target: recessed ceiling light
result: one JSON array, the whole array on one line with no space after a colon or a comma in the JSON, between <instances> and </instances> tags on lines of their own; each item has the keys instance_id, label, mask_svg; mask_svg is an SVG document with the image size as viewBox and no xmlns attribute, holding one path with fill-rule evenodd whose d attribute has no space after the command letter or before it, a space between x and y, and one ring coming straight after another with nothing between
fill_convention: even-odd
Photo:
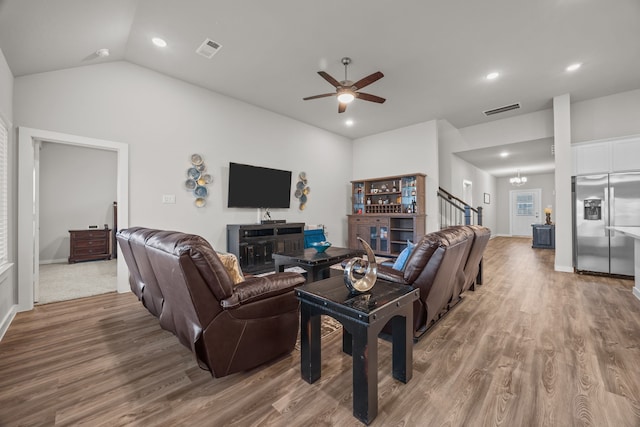
<instances>
[{"instance_id":1,"label":"recessed ceiling light","mask_svg":"<svg viewBox=\"0 0 640 427\"><path fill-rule=\"evenodd\" d=\"M96 55L99 57L108 57L110 54L110 52L108 48L101 48L96 51Z\"/></svg>"},{"instance_id":2,"label":"recessed ceiling light","mask_svg":"<svg viewBox=\"0 0 640 427\"><path fill-rule=\"evenodd\" d=\"M500 155L500 157L505 158L509 156L509 153L507 152L501 152Z\"/></svg>"},{"instance_id":3,"label":"recessed ceiling light","mask_svg":"<svg viewBox=\"0 0 640 427\"><path fill-rule=\"evenodd\" d=\"M492 72L486 75L486 79L491 80L498 78L501 75L497 72Z\"/></svg>"},{"instance_id":4,"label":"recessed ceiling light","mask_svg":"<svg viewBox=\"0 0 640 427\"><path fill-rule=\"evenodd\" d=\"M350 119L349 119L345 121L345 124L348 126L352 126L354 123L354 121Z\"/></svg>"},{"instance_id":5,"label":"recessed ceiling light","mask_svg":"<svg viewBox=\"0 0 640 427\"><path fill-rule=\"evenodd\" d=\"M151 39L153 40L152 41L156 46L161 47L166 47L167 45L166 41L160 38L156 37L155 37Z\"/></svg>"},{"instance_id":6,"label":"recessed ceiling light","mask_svg":"<svg viewBox=\"0 0 640 427\"><path fill-rule=\"evenodd\" d=\"M582 63L576 63L572 64L567 67L566 66L566 71L568 71L570 72L578 70L581 67Z\"/></svg>"}]
</instances>

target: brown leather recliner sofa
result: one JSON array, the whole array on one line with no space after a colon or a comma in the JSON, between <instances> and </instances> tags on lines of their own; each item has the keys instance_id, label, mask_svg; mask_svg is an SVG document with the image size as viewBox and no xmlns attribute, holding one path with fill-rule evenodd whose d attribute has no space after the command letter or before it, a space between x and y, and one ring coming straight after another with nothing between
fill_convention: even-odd
<instances>
[{"instance_id":1,"label":"brown leather recliner sofa","mask_svg":"<svg viewBox=\"0 0 640 427\"><path fill-rule=\"evenodd\" d=\"M293 288L304 283L304 277L297 273L284 272L262 277L250 277L235 285L210 244L200 236L171 231L156 230L140 227L119 230L116 236L130 272L130 284L133 292L150 312L159 319L161 327L174 333L182 344L193 352L200 366L210 371L213 377L220 377L255 367L292 351L297 337L299 321L299 303L294 294Z\"/></svg>"},{"instance_id":2,"label":"brown leather recliner sofa","mask_svg":"<svg viewBox=\"0 0 640 427\"><path fill-rule=\"evenodd\" d=\"M383 265L378 266L378 277L392 282L410 285L420 290L420 297L414 304L414 338L418 339L438 320L459 301L463 292L479 284L478 280L482 256L490 237L490 229L480 226L453 226L424 236L415 246L402 271Z\"/></svg>"}]
</instances>

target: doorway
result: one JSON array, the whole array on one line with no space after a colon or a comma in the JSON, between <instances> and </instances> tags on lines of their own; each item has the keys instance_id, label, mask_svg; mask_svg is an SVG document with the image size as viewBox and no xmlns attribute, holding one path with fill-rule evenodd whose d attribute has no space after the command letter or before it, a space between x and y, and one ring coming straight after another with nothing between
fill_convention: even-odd
<instances>
[{"instance_id":1,"label":"doorway","mask_svg":"<svg viewBox=\"0 0 640 427\"><path fill-rule=\"evenodd\" d=\"M472 182L468 180L463 180L463 201L470 206L473 206L473 197Z\"/></svg>"},{"instance_id":2,"label":"doorway","mask_svg":"<svg viewBox=\"0 0 640 427\"><path fill-rule=\"evenodd\" d=\"M119 207L117 217L117 223L120 228L128 228L128 144L30 128L20 127L18 131L18 152L19 156L18 187L18 257L20 261L18 265L18 311L24 311L33 309L34 303L34 292L37 285L37 273L39 266L39 238L38 234L39 222L38 192L39 160L36 148L41 141L114 151L117 153L117 183L116 200ZM117 257L117 292L129 292L127 267L122 257Z\"/></svg>"},{"instance_id":3,"label":"doorway","mask_svg":"<svg viewBox=\"0 0 640 427\"><path fill-rule=\"evenodd\" d=\"M110 150L42 141L34 154L39 157L39 171L37 204L38 210L39 271L34 282L34 303L42 304L79 298L116 291L116 260L95 259L91 262L70 263L71 230L80 230L76 236L93 228L107 240L77 242L81 245L74 250L88 254L97 251L101 241L107 243L109 253L113 253L113 239L103 229L113 229L114 219L113 203L116 198L117 152Z\"/></svg>"},{"instance_id":4,"label":"doorway","mask_svg":"<svg viewBox=\"0 0 640 427\"><path fill-rule=\"evenodd\" d=\"M532 236L532 229L530 225L540 223L540 218L541 188L536 189L516 190L511 190L509 194L510 206L510 234L513 236Z\"/></svg>"}]
</instances>

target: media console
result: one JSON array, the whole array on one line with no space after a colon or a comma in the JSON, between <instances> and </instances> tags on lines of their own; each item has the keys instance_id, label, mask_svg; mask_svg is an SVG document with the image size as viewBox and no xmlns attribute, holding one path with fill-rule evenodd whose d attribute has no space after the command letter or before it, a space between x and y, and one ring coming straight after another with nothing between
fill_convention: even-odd
<instances>
[{"instance_id":1,"label":"media console","mask_svg":"<svg viewBox=\"0 0 640 427\"><path fill-rule=\"evenodd\" d=\"M272 257L272 253L297 251L304 249L304 223L270 223L266 224L227 224L227 251L236 255L243 272L253 274L274 271L275 263Z\"/></svg>"}]
</instances>

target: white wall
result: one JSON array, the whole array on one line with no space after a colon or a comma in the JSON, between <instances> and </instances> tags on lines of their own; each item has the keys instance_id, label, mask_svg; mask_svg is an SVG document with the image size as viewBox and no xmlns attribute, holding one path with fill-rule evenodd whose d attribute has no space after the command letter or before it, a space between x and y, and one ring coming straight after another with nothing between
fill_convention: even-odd
<instances>
[{"instance_id":1,"label":"white wall","mask_svg":"<svg viewBox=\"0 0 640 427\"><path fill-rule=\"evenodd\" d=\"M573 243L571 175L573 169L571 151L571 117L570 94L555 96L553 100L554 112L554 137L556 170L555 168L556 214L555 234L556 238L555 265L556 270L569 272L573 271Z\"/></svg>"},{"instance_id":2,"label":"white wall","mask_svg":"<svg viewBox=\"0 0 640 427\"><path fill-rule=\"evenodd\" d=\"M17 125L122 142L130 144L130 224L165 229L173 229L202 235L216 248L226 249L226 223L256 223L259 218L257 210L227 208L228 165L230 161L291 170L295 179L300 171L306 171L311 192L305 211L299 211L297 200L292 196L291 209L272 210L272 217L312 224L322 223L327 226L330 240L337 246L346 245L346 214L349 210L348 185L351 178L352 151L350 141L342 137L126 62L115 62L15 78L14 112ZM193 196L183 188L192 153L202 154L214 181L210 186L206 208L195 208ZM176 194L176 204L161 204L163 194Z\"/></svg>"},{"instance_id":3,"label":"white wall","mask_svg":"<svg viewBox=\"0 0 640 427\"><path fill-rule=\"evenodd\" d=\"M14 264L5 271L0 273L0 339L4 335L17 309L17 287L15 259L17 241L15 235L17 212L17 203L15 203L17 191L17 184L14 178L16 169L15 140L12 124L13 120L13 89L14 79L1 49L0 52L0 116L8 127L9 133L8 161L9 165L8 174L9 187L8 202L8 227L9 231L8 242L8 254L9 262Z\"/></svg>"},{"instance_id":4,"label":"white wall","mask_svg":"<svg viewBox=\"0 0 640 427\"><path fill-rule=\"evenodd\" d=\"M457 145L451 147L452 152L467 151L467 150L497 146L519 142L537 140L543 138L553 137L553 110L549 109L493 121L477 125L462 128L459 130L462 138L457 140Z\"/></svg>"},{"instance_id":5,"label":"white wall","mask_svg":"<svg viewBox=\"0 0 640 427\"><path fill-rule=\"evenodd\" d=\"M472 184L472 201L464 200L476 208L481 206L483 210L483 225L491 229L493 234L495 234L497 217L497 206L500 198L496 183L496 178L488 173L476 167L457 156L453 155L451 158L451 190L443 188L459 198L464 199L463 194L463 181L470 181ZM488 198L489 203L485 203L485 193L489 195Z\"/></svg>"},{"instance_id":6,"label":"white wall","mask_svg":"<svg viewBox=\"0 0 640 427\"><path fill-rule=\"evenodd\" d=\"M439 180L438 157L438 133L437 122L434 120L354 140L353 145L353 152L352 179L367 179L379 177L417 173L423 173L427 175L425 189L426 211L427 215L426 224L426 232L436 231L439 227L437 215L437 192ZM348 203L349 193L346 197Z\"/></svg>"},{"instance_id":7,"label":"white wall","mask_svg":"<svg viewBox=\"0 0 640 427\"><path fill-rule=\"evenodd\" d=\"M571 104L571 129L572 143L640 134L640 89L630 91ZM639 164L640 168L640 159L638 159Z\"/></svg>"},{"instance_id":8,"label":"white wall","mask_svg":"<svg viewBox=\"0 0 640 427\"><path fill-rule=\"evenodd\" d=\"M66 262L69 255L69 229L87 229L89 225L95 225L102 229L106 223L109 228L113 228L113 203L116 199L117 165L117 152L48 142L43 142L40 151L40 232L39 236L40 250L40 265L55 262Z\"/></svg>"},{"instance_id":9,"label":"white wall","mask_svg":"<svg viewBox=\"0 0 640 427\"><path fill-rule=\"evenodd\" d=\"M509 181L510 177L501 177L496 179L497 183L497 193L501 195L496 202L496 227L492 234L497 235L510 236L510 230L509 191L516 189L532 189L541 188L541 210L551 205L552 210L551 220L555 223L555 173L549 174L537 174L535 175L527 174L527 183L517 187L512 186ZM544 214L541 214L540 222L544 222L545 219Z\"/></svg>"}]
</instances>

